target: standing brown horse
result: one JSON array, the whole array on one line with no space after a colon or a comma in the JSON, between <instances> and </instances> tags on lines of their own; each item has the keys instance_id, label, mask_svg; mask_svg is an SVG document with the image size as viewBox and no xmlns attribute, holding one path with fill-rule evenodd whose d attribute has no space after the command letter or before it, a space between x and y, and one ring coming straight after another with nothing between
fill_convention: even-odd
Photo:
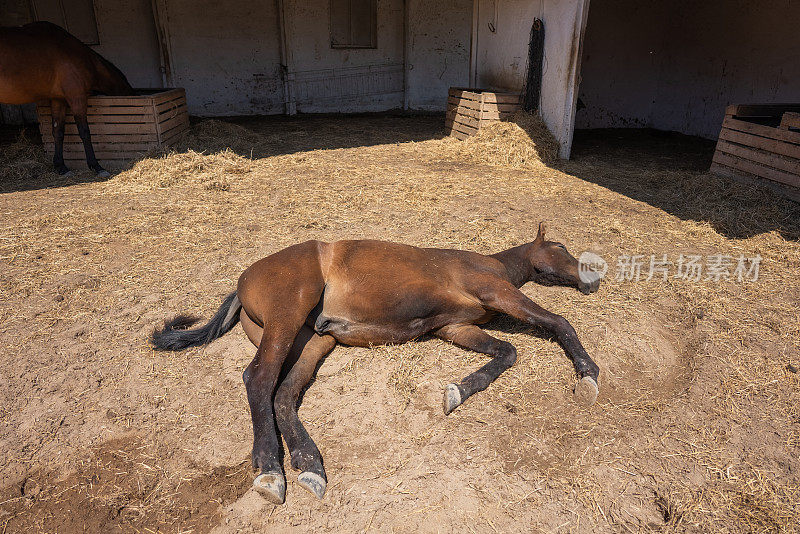
<instances>
[{"instance_id":1,"label":"standing brown horse","mask_svg":"<svg viewBox=\"0 0 800 534\"><path fill-rule=\"evenodd\" d=\"M55 148L53 163L59 175L69 173L63 158L63 147L66 107L70 107L84 146L88 166L102 177L106 177L110 174L99 165L94 153L87 118L87 98L95 92L113 96L134 94L133 90L122 72L111 63L63 29L48 22L36 22L19 27L0 27L0 103L11 104L26 104L50 99L52 110L52 125Z\"/></svg>"},{"instance_id":2,"label":"standing brown horse","mask_svg":"<svg viewBox=\"0 0 800 534\"><path fill-rule=\"evenodd\" d=\"M518 289L527 282L576 287L586 295L599 289L600 277L595 273L579 273L579 262L559 243L546 240L542 223L535 241L489 256L461 250L421 248L382 241L307 242L291 246L251 265L239 278L237 291L228 296L212 320L200 329L186 330L197 319L180 315L152 334L152 345L161 350L179 350L208 343L232 329L239 318L248 337L259 350L243 374L254 428L253 463L261 472L254 482L255 489L275 504L285 500L285 480L279 460L279 443L275 429L275 421L289 448L292 466L301 471L298 482L321 499L327 486L321 454L298 418L297 401L302 388L309 382L318 362L339 343L357 346L407 342L429 332L458 346L492 356L491 361L459 382L445 386L443 409L447 415L472 395L483 390L517 360L516 347L489 335L478 327L498 313L507 314L531 326L540 327L553 334L573 362L579 378L574 391L581 401L591 405L597 397L599 368L586 353L569 321L538 306ZM286 374L276 391L282 367Z\"/></svg>"}]
</instances>

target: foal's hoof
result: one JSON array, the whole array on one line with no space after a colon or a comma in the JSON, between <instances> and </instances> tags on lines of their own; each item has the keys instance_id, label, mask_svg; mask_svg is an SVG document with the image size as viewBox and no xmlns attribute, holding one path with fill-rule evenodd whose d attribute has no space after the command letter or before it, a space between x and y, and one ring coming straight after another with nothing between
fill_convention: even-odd
<instances>
[{"instance_id":1,"label":"foal's hoof","mask_svg":"<svg viewBox=\"0 0 800 534\"><path fill-rule=\"evenodd\" d=\"M575 385L574 393L577 401L585 406L590 406L594 404L597 398L599 392L599 388L596 381L592 378L588 376L584 376Z\"/></svg>"},{"instance_id":2,"label":"foal's hoof","mask_svg":"<svg viewBox=\"0 0 800 534\"><path fill-rule=\"evenodd\" d=\"M110 177L112 175L106 170L102 169L98 171L97 170L96 176L97 178L101 178L102 179Z\"/></svg>"},{"instance_id":3,"label":"foal's hoof","mask_svg":"<svg viewBox=\"0 0 800 534\"><path fill-rule=\"evenodd\" d=\"M256 477L253 483L254 489L266 499L272 503L278 505L285 503L286 482L283 474L279 472L270 472L268 473L263 473Z\"/></svg>"},{"instance_id":4,"label":"foal's hoof","mask_svg":"<svg viewBox=\"0 0 800 534\"><path fill-rule=\"evenodd\" d=\"M445 388L443 402L443 408L445 415L448 415L462 403L461 393L457 385L450 383Z\"/></svg>"},{"instance_id":5,"label":"foal's hoof","mask_svg":"<svg viewBox=\"0 0 800 534\"><path fill-rule=\"evenodd\" d=\"M324 478L318 474L310 471L304 471L298 477L298 483L305 489L314 495L319 499L322 499L326 491L326 482Z\"/></svg>"}]
</instances>

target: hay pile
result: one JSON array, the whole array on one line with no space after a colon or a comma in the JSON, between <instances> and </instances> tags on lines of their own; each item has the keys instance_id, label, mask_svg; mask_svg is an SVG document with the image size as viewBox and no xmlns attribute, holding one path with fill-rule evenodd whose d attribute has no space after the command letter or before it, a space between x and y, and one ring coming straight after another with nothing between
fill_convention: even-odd
<instances>
[{"instance_id":1,"label":"hay pile","mask_svg":"<svg viewBox=\"0 0 800 534\"><path fill-rule=\"evenodd\" d=\"M34 144L29 138L25 130L22 130L16 140L12 144L3 146L0 150L0 189L9 189L17 187L31 180L43 175L54 174L51 163L48 159L41 145Z\"/></svg>"},{"instance_id":2,"label":"hay pile","mask_svg":"<svg viewBox=\"0 0 800 534\"><path fill-rule=\"evenodd\" d=\"M493 165L501 165L519 168L528 168L551 164L558 159L559 145L540 117L521 111L515 114L511 120L495 122L479 130L478 134L465 140L458 149L458 154L472 162Z\"/></svg>"},{"instance_id":3,"label":"hay pile","mask_svg":"<svg viewBox=\"0 0 800 534\"><path fill-rule=\"evenodd\" d=\"M208 119L192 126L190 130L172 147L172 151L183 152L187 150L193 150L197 152L213 153L223 151L232 151L241 155L252 155L264 149L265 145L271 141L270 136L263 136L239 125L212 119Z\"/></svg>"},{"instance_id":4,"label":"hay pile","mask_svg":"<svg viewBox=\"0 0 800 534\"><path fill-rule=\"evenodd\" d=\"M178 185L199 184L209 190L228 191L230 187L230 180L232 176L245 174L252 169L252 161L228 149L212 154L206 154L189 149L184 152L171 151L155 157L141 159L132 166L132 168L121 173L116 178L115 182L128 185L135 189L141 187L166 188Z\"/></svg>"}]
</instances>

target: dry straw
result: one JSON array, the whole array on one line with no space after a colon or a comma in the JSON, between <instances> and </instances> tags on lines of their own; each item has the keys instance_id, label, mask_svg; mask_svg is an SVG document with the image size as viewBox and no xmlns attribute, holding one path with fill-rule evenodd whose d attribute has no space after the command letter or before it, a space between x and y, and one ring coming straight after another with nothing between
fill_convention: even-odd
<instances>
[{"instance_id":1,"label":"dry straw","mask_svg":"<svg viewBox=\"0 0 800 534\"><path fill-rule=\"evenodd\" d=\"M92 320L98 337L109 331L108 345L117 344L117 322L97 314L111 303L145 294L189 295L180 304L201 315L213 309L244 267L263 255L302 240L375 237L415 244L493 252L531 239L539 219L550 219L553 236L577 251L591 247L611 260L621 253L760 254L763 275L757 284L670 281L628 282L609 279L598 294L588 298L566 290L525 288L539 303L569 318L603 367L602 394L596 408L583 412L569 400L573 374L559 346L508 320L488 324L488 331L518 346L519 362L457 415L467 437L496 452L509 465L547 477L550 495L580 495L563 501L603 527L623 531L656 529L624 507L628 486L670 526L696 530L796 531L800 520L796 455L800 441L800 381L785 366L799 363L800 211L794 204L763 190L718 179L686 163L686 152L662 151L663 142L639 132L621 146L602 138L593 150L589 138L574 162L556 161L557 145L538 119L520 114L512 121L494 124L466 142L443 137L443 120L427 118L320 118L198 122L176 146L134 162L107 182L53 191L50 198L74 200L56 207L24 204L21 193L4 209L18 216L4 223L0 255L7 274L1 290L12 306L0 310L4 328L16 328L34 340ZM379 349L353 367L368 367L374 357L391 362L386 385L406 404L420 394L422 381L446 382L477 368L485 359L435 340ZM23 138L0 151L0 182L6 191L58 184L40 147ZM143 341L155 318L136 321L136 332L121 332L133 353L124 359L150 358L171 371L178 357L151 354ZM91 250L91 264L113 264L121 249L136 260L78 281L75 274L90 268L60 251ZM23 311L30 296L56 293L66 298L36 316L37 330L31 333ZM769 452L780 460L766 461L750 436L760 431L784 440ZM159 386L176 398L196 396L192 383L165 378ZM26 342L9 349L8 361L22 361L39 347ZM216 407L199 407L213 424ZM165 437L172 431L170 424L154 423ZM135 412L138 426L151 424L149 418ZM686 473L699 473L699 481L687 484ZM93 178L82 170L74 181Z\"/></svg>"}]
</instances>

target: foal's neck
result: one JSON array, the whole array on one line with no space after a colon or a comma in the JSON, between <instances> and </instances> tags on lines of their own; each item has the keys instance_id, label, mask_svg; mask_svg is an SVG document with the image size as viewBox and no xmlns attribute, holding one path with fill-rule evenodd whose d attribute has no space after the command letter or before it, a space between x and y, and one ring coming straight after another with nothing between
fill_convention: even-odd
<instances>
[{"instance_id":1,"label":"foal's neck","mask_svg":"<svg viewBox=\"0 0 800 534\"><path fill-rule=\"evenodd\" d=\"M519 288L530 280L532 267L529 260L531 248L533 244L532 242L508 249L490 256L503 263L507 271L509 280L515 287Z\"/></svg>"}]
</instances>

